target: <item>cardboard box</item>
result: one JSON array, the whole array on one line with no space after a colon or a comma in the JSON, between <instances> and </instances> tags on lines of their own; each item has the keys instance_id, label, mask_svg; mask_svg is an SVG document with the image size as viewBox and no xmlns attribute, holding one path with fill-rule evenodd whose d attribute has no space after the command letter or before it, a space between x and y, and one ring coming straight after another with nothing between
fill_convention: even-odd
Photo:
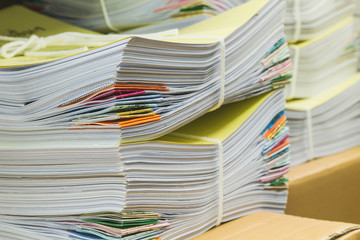
<instances>
[{"instance_id":1,"label":"cardboard box","mask_svg":"<svg viewBox=\"0 0 360 240\"><path fill-rule=\"evenodd\" d=\"M293 215L321 219L331 220L335 221L348 222L360 224L360 146L338 154L337 154L314 160L309 162L292 168L288 174L289 180L289 193L288 202L285 213Z\"/></svg>"},{"instance_id":2,"label":"cardboard box","mask_svg":"<svg viewBox=\"0 0 360 240\"><path fill-rule=\"evenodd\" d=\"M321 240L356 240L360 239L360 226L353 224L312 219L287 215L267 212L259 212L247 216L224 224L196 237L190 240Z\"/></svg>"}]
</instances>

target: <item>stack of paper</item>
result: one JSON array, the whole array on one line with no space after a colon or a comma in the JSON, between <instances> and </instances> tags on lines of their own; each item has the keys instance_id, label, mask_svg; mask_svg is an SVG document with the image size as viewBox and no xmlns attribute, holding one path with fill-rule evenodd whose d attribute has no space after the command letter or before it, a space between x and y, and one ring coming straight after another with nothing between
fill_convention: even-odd
<instances>
[{"instance_id":1,"label":"stack of paper","mask_svg":"<svg viewBox=\"0 0 360 240\"><path fill-rule=\"evenodd\" d=\"M356 20L356 28L359 33L360 29L360 0L356 0L355 3L356 4L355 9L355 15L354 13Z\"/></svg>"},{"instance_id":2,"label":"stack of paper","mask_svg":"<svg viewBox=\"0 0 360 240\"><path fill-rule=\"evenodd\" d=\"M89 29L105 31L122 31L130 29L139 28L130 31L140 33L158 31L174 28L182 28L206 19L251 0L142 0L138 1L124 0L120 1L102 0L83 0L79 1L63 0L41 1L26 0L27 6L64 21ZM316 2L309 0L287 0L287 9L285 18L287 39L294 42L313 38L322 34L343 18L349 16L353 13L354 0L325 0Z\"/></svg>"},{"instance_id":3,"label":"stack of paper","mask_svg":"<svg viewBox=\"0 0 360 240\"><path fill-rule=\"evenodd\" d=\"M360 34L360 0L356 0L355 14L355 26L356 32L359 38ZM360 41L359 39L357 44L358 56L358 71L360 68Z\"/></svg>"},{"instance_id":4,"label":"stack of paper","mask_svg":"<svg viewBox=\"0 0 360 240\"><path fill-rule=\"evenodd\" d=\"M357 66L357 45L355 29L355 23L353 17L349 17L334 25L327 31L320 36L309 40L294 44L289 44L292 54L294 75L294 79L287 89L287 98L305 98L314 96L323 92L343 81L356 72Z\"/></svg>"},{"instance_id":5,"label":"stack of paper","mask_svg":"<svg viewBox=\"0 0 360 240\"><path fill-rule=\"evenodd\" d=\"M9 216L2 216L0 230L0 238L9 240L30 239L38 240L51 239L55 240L66 239L106 239L149 240L160 240L159 236L169 224L165 221L158 220L162 215L151 212L125 212L117 213L106 212L97 214L87 214L77 217L67 216L69 217L60 217L56 219L45 219L37 217L33 217L29 218L25 217L18 218Z\"/></svg>"},{"instance_id":6,"label":"stack of paper","mask_svg":"<svg viewBox=\"0 0 360 240\"><path fill-rule=\"evenodd\" d=\"M285 21L287 40L293 42L311 39L320 36L333 27L333 25L345 18L352 15L354 11L354 0L324 0L320 1L304 0L287 0L287 4L286 17Z\"/></svg>"},{"instance_id":7,"label":"stack of paper","mask_svg":"<svg viewBox=\"0 0 360 240\"><path fill-rule=\"evenodd\" d=\"M360 85L360 74L355 74L347 80L327 91L314 97L301 100L296 100L288 102L286 106L286 114L288 117L291 135L290 139L292 146L292 164L295 165L302 163L308 160L332 154L360 145L360 97L359 93Z\"/></svg>"},{"instance_id":8,"label":"stack of paper","mask_svg":"<svg viewBox=\"0 0 360 240\"><path fill-rule=\"evenodd\" d=\"M208 20L182 30L178 36L168 37L158 36L163 40L138 37L127 37L109 44L66 57L56 58L43 58L42 54L57 54L65 51L58 51L59 45L81 43L81 40L96 41L104 36L71 34L58 35L43 39L33 37L12 42L2 47L2 52L5 57L15 52L18 56L0 59L0 141L3 146L18 146L37 147L41 145L92 145L105 144L112 145L121 141L136 141L155 138L170 132L212 110L219 107L223 104L237 101L281 87L290 81L291 63L283 32L284 1L254 0ZM9 33L9 29L18 34L27 33L23 28L28 28L36 34L47 35L47 31L54 32L57 27L62 31L73 31L69 25L56 25L55 21L18 7L14 7L3 11L0 16L8 25L1 30L2 34ZM14 17L22 15L27 22L7 21L9 17ZM38 50L45 43L51 47ZM27 45L29 49L21 51ZM20 45L17 49L14 45Z\"/></svg>"},{"instance_id":9,"label":"stack of paper","mask_svg":"<svg viewBox=\"0 0 360 240\"><path fill-rule=\"evenodd\" d=\"M34 1L23 1L27 6L64 21L89 29L104 31L122 31L136 27L152 25L156 30L160 30L172 28L182 28L203 20L207 19L214 15L229 9L229 5L233 7L232 1L226 0L166 0L139 0L135 1L129 0L116 1L108 0L86 0L70 1L72 0Z\"/></svg>"},{"instance_id":10,"label":"stack of paper","mask_svg":"<svg viewBox=\"0 0 360 240\"><path fill-rule=\"evenodd\" d=\"M354 0L324 0L315 2L310 0L287 0L286 3L285 31L288 42L297 42L312 39L320 36L332 28L332 27L343 19L352 15L354 11ZM181 28L184 23L194 23L201 20L200 16L203 18L212 16L203 14L195 17L183 18L179 19L177 18L161 22L159 22L129 30L130 32L139 33L145 33L155 31L160 31L173 28ZM204 2L208 3L215 11L212 12L212 15L221 13L251 0L221 0L215 1L209 0ZM148 15L154 15L154 13L149 11Z\"/></svg>"},{"instance_id":11,"label":"stack of paper","mask_svg":"<svg viewBox=\"0 0 360 240\"><path fill-rule=\"evenodd\" d=\"M0 187L0 236L11 236L6 239L124 239L110 237L106 231L101 234L83 222L90 215L98 221L106 214L107 222L115 222L118 217L117 211L154 211L162 214L164 218L169 219L170 225L162 235L166 239L188 239L203 232L220 223L260 210L282 212L285 206L287 194L284 175L289 169L289 153L288 130L284 113L285 98L283 90L277 90L237 103L229 104L204 116L184 127L159 139L135 143L110 145L101 142L96 146L59 145L30 148L17 147L0 149L1 182ZM75 223L77 227L70 227L68 223Z\"/></svg>"}]
</instances>

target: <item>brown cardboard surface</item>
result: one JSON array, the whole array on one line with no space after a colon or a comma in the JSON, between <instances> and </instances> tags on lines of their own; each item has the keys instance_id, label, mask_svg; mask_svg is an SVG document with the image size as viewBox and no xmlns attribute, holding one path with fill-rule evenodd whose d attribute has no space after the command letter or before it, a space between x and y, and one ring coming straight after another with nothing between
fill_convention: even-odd
<instances>
[{"instance_id":1,"label":"brown cardboard surface","mask_svg":"<svg viewBox=\"0 0 360 240\"><path fill-rule=\"evenodd\" d=\"M338 154L337 154L314 160L309 162L292 168L288 174L289 182L289 193L287 206L285 212L288 214L306 217L329 220L355 223L360 224L360 146Z\"/></svg>"},{"instance_id":2,"label":"brown cardboard surface","mask_svg":"<svg viewBox=\"0 0 360 240\"><path fill-rule=\"evenodd\" d=\"M335 240L356 240L360 239L360 230L358 225L348 223L325 221L287 215L267 212L259 212L247 216L224 224L190 240L324 240L328 239ZM334 239L330 237L334 235ZM342 232L344 235L340 236ZM352 228L356 228L353 231Z\"/></svg>"}]
</instances>

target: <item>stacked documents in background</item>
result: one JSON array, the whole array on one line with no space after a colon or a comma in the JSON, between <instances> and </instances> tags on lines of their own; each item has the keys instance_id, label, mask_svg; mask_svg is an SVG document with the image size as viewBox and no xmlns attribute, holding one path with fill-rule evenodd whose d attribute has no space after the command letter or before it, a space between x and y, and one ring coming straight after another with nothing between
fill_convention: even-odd
<instances>
[{"instance_id":1,"label":"stacked documents in background","mask_svg":"<svg viewBox=\"0 0 360 240\"><path fill-rule=\"evenodd\" d=\"M315 38L321 35L330 29L336 24L354 13L354 0L324 0L320 1L306 0L286 0L287 4L286 17L285 21L287 40L293 42L301 41Z\"/></svg>"},{"instance_id":2,"label":"stacked documents in background","mask_svg":"<svg viewBox=\"0 0 360 240\"><path fill-rule=\"evenodd\" d=\"M233 2L237 1L222 0L218 1L214 0L139 0L135 1L131 0L112 1L110 0L83 0L73 1L69 0L35 1L23 1L27 6L64 21L89 29L100 31L122 31L133 28L152 25L151 29L144 28L143 31L148 30L152 30L156 31L173 28L183 28L211 17L227 10L234 6Z\"/></svg>"},{"instance_id":3,"label":"stacked documents in background","mask_svg":"<svg viewBox=\"0 0 360 240\"><path fill-rule=\"evenodd\" d=\"M345 81L319 95L310 98L299 100L289 101L286 106L286 115L288 116L289 126L291 130L291 135L290 139L292 147L292 164L295 165L305 162L308 160L336 153L360 145L360 96L359 92L360 86L360 74L356 74Z\"/></svg>"},{"instance_id":4,"label":"stacked documents in background","mask_svg":"<svg viewBox=\"0 0 360 240\"><path fill-rule=\"evenodd\" d=\"M288 2L287 18L286 23L290 23L289 19L293 18L293 27L286 26L287 39L292 42L290 46L293 63L293 82L286 88L287 98L291 100L287 105L287 113L290 129L290 137L292 144L292 164L296 165L311 159L321 157L345 150L360 144L359 137L359 93L360 87L358 83L359 76L354 76L357 69L357 58L358 43L355 20L352 15L355 10L355 1L302 1L294 0Z\"/></svg>"},{"instance_id":5,"label":"stacked documents in background","mask_svg":"<svg viewBox=\"0 0 360 240\"><path fill-rule=\"evenodd\" d=\"M341 82L345 80L356 72L357 68L357 42L355 30L355 22L352 16L342 20L320 36L306 41L289 45L293 61L294 79L287 89L287 98L305 98L315 96L331 88Z\"/></svg>"},{"instance_id":6,"label":"stacked documents in background","mask_svg":"<svg viewBox=\"0 0 360 240\"><path fill-rule=\"evenodd\" d=\"M242 4L251 0L140 0L136 1L128 0L117 1L105 0L81 0L77 1L65 0L40 1L28 0L24 0L27 6L59 19L88 29L104 31L122 31L132 29L131 32L140 33L166 30L173 28L183 28L204 20ZM354 0L325 0L321 1L301 0L286 0L287 8L285 22L287 39L293 42L310 39L318 36L322 34L343 18L352 14L354 9Z\"/></svg>"},{"instance_id":7,"label":"stacked documents in background","mask_svg":"<svg viewBox=\"0 0 360 240\"><path fill-rule=\"evenodd\" d=\"M356 20L356 28L359 33L360 29L360 0L356 0L355 15L354 13Z\"/></svg>"},{"instance_id":8,"label":"stacked documents in background","mask_svg":"<svg viewBox=\"0 0 360 240\"><path fill-rule=\"evenodd\" d=\"M11 236L6 239L77 239L75 235L80 239L114 239L114 231L121 232L118 225L112 230L102 226L108 222L118 223L120 218L118 212L145 211L154 211L160 213L170 224L162 235L166 239L188 239L203 232L220 223L260 210L282 212L285 206L287 194L284 175L289 169L289 152L288 129L284 115L285 99L283 90L277 90L237 103L229 104L198 119L183 128L155 140L117 145L111 145L100 141L97 146L67 145L39 146L35 148L17 147L0 149L0 166L1 172L0 183L0 236ZM100 225L87 224L89 221L104 224ZM163 228L168 222L160 222ZM99 221L106 216L106 221Z\"/></svg>"},{"instance_id":9,"label":"stacked documents in background","mask_svg":"<svg viewBox=\"0 0 360 240\"><path fill-rule=\"evenodd\" d=\"M182 30L179 35L171 37L157 36L163 40L138 37L129 37L86 51L57 59L41 58L45 50L57 49L58 45L73 40L70 44L81 43L83 35L68 33L49 37L44 41L53 41L54 46L36 51L32 49L24 52L25 56L17 56L8 59L0 58L0 141L3 146L38 146L42 144L93 145L144 140L158 137L170 132L210 111L226 103L234 102L278 88L289 82L291 77L291 63L283 31L283 13L285 6L283 1L254 0L215 17ZM32 28L36 33L47 35L47 30L52 31L58 26L45 16L40 16L19 7L14 7L3 11L0 17L7 18L22 15L27 22L11 21L0 33L6 33L10 29ZM62 25L58 27L63 31L78 31L67 25ZM29 43L34 37L9 44ZM89 41L97 41L102 35L91 35Z\"/></svg>"},{"instance_id":10,"label":"stacked documents in background","mask_svg":"<svg viewBox=\"0 0 360 240\"><path fill-rule=\"evenodd\" d=\"M359 39L360 37L360 0L356 0L355 18L355 26L356 32L358 36ZM360 40L358 40L357 48L358 52L358 71L360 68Z\"/></svg>"}]
</instances>

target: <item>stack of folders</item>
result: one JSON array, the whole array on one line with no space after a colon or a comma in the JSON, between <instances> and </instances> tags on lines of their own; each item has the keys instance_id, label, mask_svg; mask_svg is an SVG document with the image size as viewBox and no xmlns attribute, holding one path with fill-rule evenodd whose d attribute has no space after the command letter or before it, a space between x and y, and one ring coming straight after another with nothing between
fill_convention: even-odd
<instances>
[{"instance_id":1,"label":"stack of folders","mask_svg":"<svg viewBox=\"0 0 360 240\"><path fill-rule=\"evenodd\" d=\"M112 239L152 239L162 230L161 236L165 239L188 239L201 233L220 223L260 210L282 212L285 206L287 197L285 173L289 170L289 151L288 130L284 113L285 103L284 91L280 89L236 103L229 104L198 119L174 132L155 140L116 145L111 145L101 142L96 146L73 145L67 144L32 148L16 147L0 149L1 180L0 189L0 236L10 240L15 239L39 240L50 239ZM125 216L135 210L142 212L132 213L152 219L149 226L140 228L146 236L138 235L123 236L130 230L123 229ZM159 220L159 215L147 211L159 212L167 221Z\"/></svg>"},{"instance_id":2,"label":"stack of folders","mask_svg":"<svg viewBox=\"0 0 360 240\"><path fill-rule=\"evenodd\" d=\"M348 78L356 72L357 66L357 43L354 18L351 16L342 20L320 36L309 40L294 44L289 45L292 53L294 76L293 83L287 87L287 98L305 98L314 96L322 92L327 90Z\"/></svg>"},{"instance_id":3,"label":"stack of folders","mask_svg":"<svg viewBox=\"0 0 360 240\"><path fill-rule=\"evenodd\" d=\"M15 38L2 38L6 40L17 40L2 47L3 58L0 59L0 141L2 146L10 147L17 146L37 147L41 145L92 145L105 144L112 145L120 141L125 142L153 139L175 130L223 104L239 101L283 86L291 80L291 62L283 31L283 16L285 5L284 1L254 0L210 19L180 31L180 35L167 37L160 36L160 40L141 37L127 37L114 42L66 57L56 58L43 58L41 54L58 53L54 50L71 40L77 43L79 34L68 33L47 37L44 41L34 36L27 40ZM21 27L27 26L33 32L45 35L56 28L66 31L73 31L71 25L43 25L52 22L47 17L38 15L20 7L5 9L1 15L8 24L1 33L22 33ZM7 21L7 17L29 16L25 24L19 20ZM49 46L44 49L36 50L45 41ZM102 37L103 35L84 35L90 38ZM10 59L13 53L18 54ZM19 48L13 47L20 43Z\"/></svg>"},{"instance_id":4,"label":"stack of folders","mask_svg":"<svg viewBox=\"0 0 360 240\"><path fill-rule=\"evenodd\" d=\"M304 0L287 0L286 21L285 19L286 25L285 26L287 38L288 41L293 42L301 41L315 38L321 35L325 32L329 30L332 26L348 16L352 15L354 11L354 0L324 0L320 1Z\"/></svg>"},{"instance_id":5,"label":"stack of folders","mask_svg":"<svg viewBox=\"0 0 360 240\"><path fill-rule=\"evenodd\" d=\"M359 92L360 88L360 74L356 74L345 81L321 94L314 97L301 100L296 100L288 102L286 106L286 115L288 116L289 126L291 130L292 158L292 164L295 165L302 163L308 160L332 154L360 145L360 96Z\"/></svg>"}]
</instances>

